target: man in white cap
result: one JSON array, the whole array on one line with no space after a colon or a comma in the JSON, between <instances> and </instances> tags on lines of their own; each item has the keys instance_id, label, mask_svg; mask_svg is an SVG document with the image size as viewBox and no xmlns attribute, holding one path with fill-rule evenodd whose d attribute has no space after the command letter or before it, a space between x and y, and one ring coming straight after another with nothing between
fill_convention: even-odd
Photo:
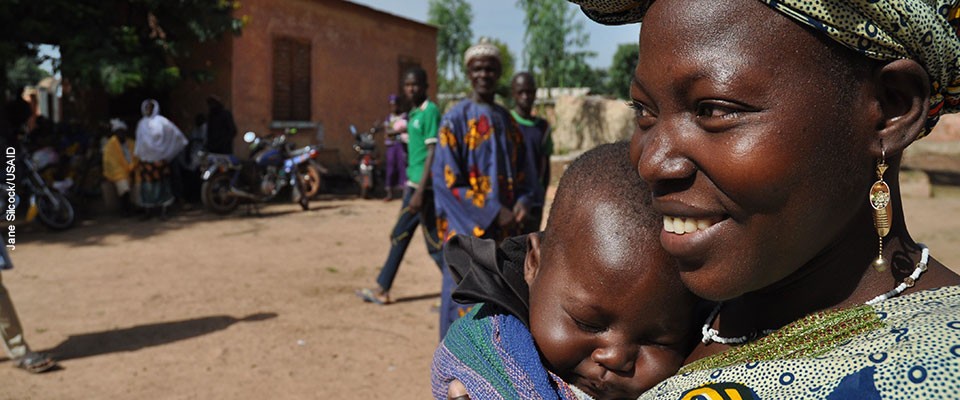
<instances>
[{"instance_id":1,"label":"man in white cap","mask_svg":"<svg viewBox=\"0 0 960 400\"><path fill-rule=\"evenodd\" d=\"M135 141L130 136L126 123L116 118L110 120L112 135L103 147L102 168L104 177L115 186L117 194L121 200L121 204L125 212L130 212L133 204L130 199L131 187L131 177L137 163L137 159L134 155Z\"/></svg>"},{"instance_id":2,"label":"man in white cap","mask_svg":"<svg viewBox=\"0 0 960 400\"><path fill-rule=\"evenodd\" d=\"M469 48L464 56L467 72L473 91L470 97L453 106L442 118L438 144L431 170L437 210L438 230L445 242L455 235L469 235L501 241L508 237L520 234L520 223L536 201L536 170L532 162L528 162L524 148L524 139L508 110L494 102L497 82L502 72L499 49L484 38L479 43ZM466 312L466 307L454 304L450 296L455 284L448 270L444 268L444 280L441 294L440 333L442 338L451 323Z\"/></svg>"}]
</instances>

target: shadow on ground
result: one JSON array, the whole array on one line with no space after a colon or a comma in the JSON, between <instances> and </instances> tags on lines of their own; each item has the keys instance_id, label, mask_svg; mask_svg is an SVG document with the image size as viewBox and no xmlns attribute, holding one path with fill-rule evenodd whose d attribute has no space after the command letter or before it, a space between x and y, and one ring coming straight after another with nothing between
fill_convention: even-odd
<instances>
[{"instance_id":1,"label":"shadow on ground","mask_svg":"<svg viewBox=\"0 0 960 400\"><path fill-rule=\"evenodd\" d=\"M133 240L145 239L160 233L188 228L194 224L217 221L225 219L268 218L307 212L315 212L340 208L343 204L332 204L332 202L355 198L349 195L320 195L317 199L311 200L308 211L302 211L299 206L285 202L275 202L254 206L242 205L232 213L225 215L219 215L207 211L198 204L193 204L171 211L169 219L165 220L154 218L144 220L141 213L126 218L110 213L100 213L87 215L84 219L78 220L74 226L64 231L53 231L48 229L37 220L27 224L17 224L18 244L30 242L34 240L55 243L67 243L73 246L83 246L100 245L107 236L121 235Z\"/></svg>"},{"instance_id":2,"label":"shadow on ground","mask_svg":"<svg viewBox=\"0 0 960 400\"><path fill-rule=\"evenodd\" d=\"M413 296L401 297L393 299L393 302L396 303L413 302L430 299L434 298L439 299L441 294L439 293L428 293L430 294L415 295Z\"/></svg>"},{"instance_id":3,"label":"shadow on ground","mask_svg":"<svg viewBox=\"0 0 960 400\"><path fill-rule=\"evenodd\" d=\"M61 361L88 357L111 353L134 351L144 348L162 345L211 333L222 330L238 322L256 322L276 318L277 313L257 313L239 319L231 316L223 315L213 316L177 321L149 324L120 329L74 335L70 335L66 340L54 347L43 351Z\"/></svg>"}]
</instances>

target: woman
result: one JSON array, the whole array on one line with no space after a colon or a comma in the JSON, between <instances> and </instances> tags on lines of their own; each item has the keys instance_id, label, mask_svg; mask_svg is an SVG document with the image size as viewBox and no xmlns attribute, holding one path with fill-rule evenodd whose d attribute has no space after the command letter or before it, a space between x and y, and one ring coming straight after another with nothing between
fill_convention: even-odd
<instances>
[{"instance_id":1,"label":"woman","mask_svg":"<svg viewBox=\"0 0 960 400\"><path fill-rule=\"evenodd\" d=\"M393 201L395 189L401 193L406 180L407 159L405 138L407 121L407 115L402 110L401 102L397 95L391 94L388 98L390 109L390 113L385 119L383 124L386 135L385 140L386 152L385 201Z\"/></svg>"},{"instance_id":2,"label":"woman","mask_svg":"<svg viewBox=\"0 0 960 400\"><path fill-rule=\"evenodd\" d=\"M146 210L145 218L150 218L159 207L161 218L166 219L167 215L167 207L174 202L171 181L171 169L170 162L180 151L187 144L187 140L181 131L169 120L159 114L159 105L156 100L148 99L141 104L141 109L143 116L136 127L136 143L134 152L136 157L140 160L137 166L138 179L140 184L141 204Z\"/></svg>"},{"instance_id":3,"label":"woman","mask_svg":"<svg viewBox=\"0 0 960 400\"><path fill-rule=\"evenodd\" d=\"M654 207L665 216L660 244L681 261L682 281L696 294L719 303L703 325L703 337L680 374L662 383L642 398L932 398L956 396L960 366L960 278L928 254L937 252L913 241L905 227L897 177L903 149L930 130L941 113L956 111L960 41L949 17L957 14L957 0L830 0L626 1L576 0L590 18L606 23L643 22L636 76L631 89L638 127L632 142L631 157L643 179L652 186Z\"/></svg>"}]
</instances>

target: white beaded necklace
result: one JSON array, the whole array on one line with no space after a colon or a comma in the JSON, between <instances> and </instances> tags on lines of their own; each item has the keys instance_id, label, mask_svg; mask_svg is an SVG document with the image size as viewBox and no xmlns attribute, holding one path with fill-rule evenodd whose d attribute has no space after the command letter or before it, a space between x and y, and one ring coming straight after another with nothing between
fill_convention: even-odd
<instances>
[{"instance_id":1,"label":"white beaded necklace","mask_svg":"<svg viewBox=\"0 0 960 400\"><path fill-rule=\"evenodd\" d=\"M702 328L702 342L708 344L712 342L724 344L741 344L746 343L759 337L765 336L775 331L772 329L761 330L745 336L727 338L719 336L718 330L711 328L712 324L722 307L723 303L721 301L711 312ZM923 244L919 244L922 250L920 260L912 274L904 279L900 284L891 290L864 303L867 305L875 305L900 294L908 288L913 286L919 278L922 273L926 271L929 259L929 248Z\"/></svg>"}]
</instances>

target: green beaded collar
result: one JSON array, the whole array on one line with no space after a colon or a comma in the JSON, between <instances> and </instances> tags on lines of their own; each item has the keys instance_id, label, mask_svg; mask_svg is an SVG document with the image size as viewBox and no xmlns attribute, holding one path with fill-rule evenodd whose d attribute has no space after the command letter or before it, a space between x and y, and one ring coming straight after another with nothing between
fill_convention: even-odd
<instances>
[{"instance_id":1,"label":"green beaded collar","mask_svg":"<svg viewBox=\"0 0 960 400\"><path fill-rule=\"evenodd\" d=\"M835 348L841 343L864 333L885 326L871 306L864 305L858 307L817 312L789 324L760 339L693 362L681 368L678 374L759 361L794 359L819 356Z\"/></svg>"}]
</instances>

